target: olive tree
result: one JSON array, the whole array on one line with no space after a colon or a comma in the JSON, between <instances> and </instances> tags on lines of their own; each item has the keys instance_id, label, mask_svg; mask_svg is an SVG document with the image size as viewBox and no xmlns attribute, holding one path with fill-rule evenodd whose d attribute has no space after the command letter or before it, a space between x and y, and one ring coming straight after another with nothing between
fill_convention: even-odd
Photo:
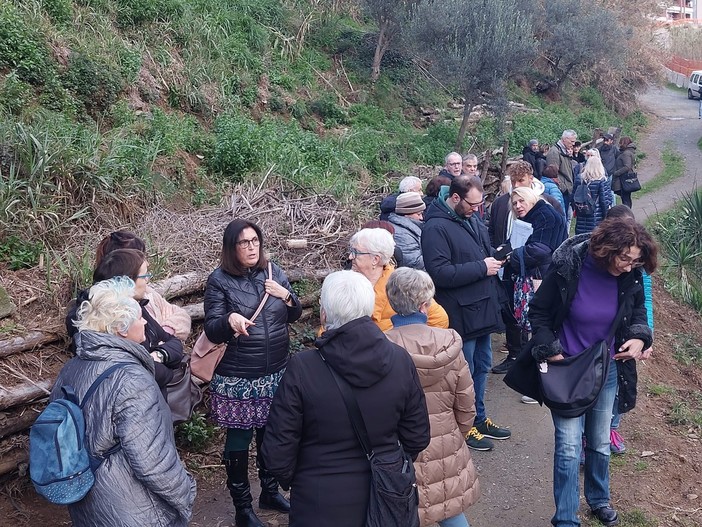
<instances>
[{"instance_id":1,"label":"olive tree","mask_svg":"<svg viewBox=\"0 0 702 527\"><path fill-rule=\"evenodd\" d=\"M427 62L441 82L465 99L462 121L455 147L460 150L465 135L470 114L475 105L483 101L494 101L500 99L508 78L523 71L529 67L535 52L532 24L528 14L519 7L524 4L519 0L436 0L423 2L415 8L409 36L417 51Z\"/></svg>"},{"instance_id":2,"label":"olive tree","mask_svg":"<svg viewBox=\"0 0 702 527\"><path fill-rule=\"evenodd\" d=\"M380 72L380 68L383 57L390 47L396 40L403 28L410 19L413 9L419 2L419 0L364 0L363 2L366 13L377 22L379 32L372 64L371 79L374 83L379 78Z\"/></svg>"}]
</instances>

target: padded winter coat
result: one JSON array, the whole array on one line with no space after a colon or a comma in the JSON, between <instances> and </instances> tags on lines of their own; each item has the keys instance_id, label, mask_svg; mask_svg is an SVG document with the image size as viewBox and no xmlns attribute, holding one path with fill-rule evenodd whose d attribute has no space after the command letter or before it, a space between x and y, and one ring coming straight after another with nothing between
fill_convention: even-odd
<instances>
[{"instance_id":1,"label":"padded winter coat","mask_svg":"<svg viewBox=\"0 0 702 527\"><path fill-rule=\"evenodd\" d=\"M214 372L225 377L254 378L262 377L279 371L286 366L289 354L289 343L288 324L298 319L302 311L301 305L284 273L276 264L272 263L273 279L291 293L292 306L288 307L282 299L270 296L261 312L252 325L247 328L249 336L241 335L236 339L228 320L230 313L238 313L247 318L252 317L259 305L265 293L265 282L268 270L249 270L245 276L234 276L217 267L208 278L204 300L205 321L204 330L207 337L212 343L228 343L223 358Z\"/></svg>"},{"instance_id":2,"label":"padded winter coat","mask_svg":"<svg viewBox=\"0 0 702 527\"><path fill-rule=\"evenodd\" d=\"M62 385L72 385L81 400L94 380L106 369L116 363L127 363L127 366L117 369L99 386L84 408L88 444L92 454L99 457L118 443L122 447L104 461L95 473L95 484L83 500L67 507L75 527L176 527L188 525L196 492L196 482L180 461L175 445L171 414L154 378L154 362L144 347L121 337L90 331L81 331L74 336L77 356L67 362L59 374L51 395L52 400L60 397Z\"/></svg>"},{"instance_id":3,"label":"padded winter coat","mask_svg":"<svg viewBox=\"0 0 702 527\"><path fill-rule=\"evenodd\" d=\"M386 287L390 276L394 270L394 266L386 265L381 276L374 286L375 298L374 310L371 318L382 331L386 331L392 327L391 317L397 313L391 307L387 296ZM449 318L446 312L441 305L435 301L431 303L429 310L429 326L441 328L445 329L449 327Z\"/></svg>"},{"instance_id":4,"label":"padded winter coat","mask_svg":"<svg viewBox=\"0 0 702 527\"><path fill-rule=\"evenodd\" d=\"M594 209L593 214L588 215L581 212L576 213L575 234L591 233L595 228L605 217L607 211L613 206L611 188L606 178L599 180L591 181L588 185L589 190L594 202ZM576 184L575 189L582 183L579 180Z\"/></svg>"},{"instance_id":5,"label":"padded winter coat","mask_svg":"<svg viewBox=\"0 0 702 527\"><path fill-rule=\"evenodd\" d=\"M425 213L425 224L421 241L426 270L433 280L436 287L436 299L448 313L451 328L456 330L463 339L468 340L492 333L504 331L501 313L502 289L496 276L487 276L487 269L484 259L493 255L494 251L491 247L487 229L479 219L472 217L469 222L458 218L446 204L449 189L443 186L440 194Z\"/></svg>"},{"instance_id":6,"label":"padded winter coat","mask_svg":"<svg viewBox=\"0 0 702 527\"><path fill-rule=\"evenodd\" d=\"M480 492L476 469L464 439L471 427L475 416L475 398L472 377L462 352L462 340L454 330L443 330L416 323L396 327L386 333L388 339L407 350L415 365L425 394L431 429L431 441L428 447L421 452L415 463L419 496L420 521L422 526L432 525L441 520L458 515L477 502Z\"/></svg>"},{"instance_id":7,"label":"padded winter coat","mask_svg":"<svg viewBox=\"0 0 702 527\"><path fill-rule=\"evenodd\" d=\"M572 193L574 182L572 158L566 151L560 139L546 154L546 160L547 164L554 164L559 167L558 184L559 188L564 195Z\"/></svg>"},{"instance_id":8,"label":"padded winter coat","mask_svg":"<svg viewBox=\"0 0 702 527\"><path fill-rule=\"evenodd\" d=\"M363 525L367 509L370 485L370 465L356 437L339 389L316 349L296 353L291 359L273 400L262 447L262 453L268 471L275 475L284 489L291 488L289 527L359 527ZM369 317L362 317L335 329L326 331L315 343L336 373L348 382L361 411L375 454L393 451L401 441L406 453L414 459L430 442L429 420L424 395L414 365L405 350L390 342Z\"/></svg>"},{"instance_id":9,"label":"padded winter coat","mask_svg":"<svg viewBox=\"0 0 702 527\"><path fill-rule=\"evenodd\" d=\"M612 176L612 190L616 192L621 192L621 176L625 176L630 172L634 171L635 162L636 146L634 143L630 143L625 149L620 152L616 159L615 166L615 170Z\"/></svg>"},{"instance_id":10,"label":"padded winter coat","mask_svg":"<svg viewBox=\"0 0 702 527\"><path fill-rule=\"evenodd\" d=\"M186 340L190 334L191 330L191 317L182 307L170 303L159 293L148 285L146 291L144 298L149 301L146 307L147 310L166 332L173 334L182 341Z\"/></svg>"},{"instance_id":11,"label":"padded winter coat","mask_svg":"<svg viewBox=\"0 0 702 527\"><path fill-rule=\"evenodd\" d=\"M423 222L404 216L393 213L390 213L388 220L395 227L394 240L396 244L401 250L403 257L403 266L424 270L424 264L422 255L420 242Z\"/></svg>"}]
</instances>

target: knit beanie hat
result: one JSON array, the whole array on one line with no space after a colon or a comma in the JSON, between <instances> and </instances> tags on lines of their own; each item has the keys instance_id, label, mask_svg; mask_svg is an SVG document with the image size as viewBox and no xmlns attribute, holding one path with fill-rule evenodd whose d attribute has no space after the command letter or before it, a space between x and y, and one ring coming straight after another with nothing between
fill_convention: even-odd
<instances>
[{"instance_id":1,"label":"knit beanie hat","mask_svg":"<svg viewBox=\"0 0 702 527\"><path fill-rule=\"evenodd\" d=\"M399 215L406 215L423 211L426 209L426 205L422 199L421 193L413 192L407 192L399 195L396 201L395 213Z\"/></svg>"}]
</instances>

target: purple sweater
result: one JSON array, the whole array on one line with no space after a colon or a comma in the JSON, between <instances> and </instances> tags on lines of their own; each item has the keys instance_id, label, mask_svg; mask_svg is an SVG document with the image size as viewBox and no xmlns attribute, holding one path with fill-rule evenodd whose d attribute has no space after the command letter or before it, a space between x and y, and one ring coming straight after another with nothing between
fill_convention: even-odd
<instances>
[{"instance_id":1,"label":"purple sweater","mask_svg":"<svg viewBox=\"0 0 702 527\"><path fill-rule=\"evenodd\" d=\"M606 271L598 267L589 254L584 259L576 293L560 332L559 339L566 355L571 356L576 355L597 342L606 338L616 315L618 304L618 295L617 278ZM609 353L614 354L613 342Z\"/></svg>"}]
</instances>

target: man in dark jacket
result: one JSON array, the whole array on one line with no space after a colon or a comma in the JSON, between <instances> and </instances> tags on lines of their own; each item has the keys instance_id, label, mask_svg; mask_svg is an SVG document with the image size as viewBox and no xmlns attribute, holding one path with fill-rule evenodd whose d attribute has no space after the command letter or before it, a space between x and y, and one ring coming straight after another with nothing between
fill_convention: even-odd
<instances>
[{"instance_id":1,"label":"man in dark jacket","mask_svg":"<svg viewBox=\"0 0 702 527\"><path fill-rule=\"evenodd\" d=\"M403 193L410 192L423 193L422 186L422 182L418 177L412 176L407 176L400 181L398 191L387 196L383 199L380 206L381 212L379 218L381 220L388 221L390 214L395 213L396 201L398 196Z\"/></svg>"},{"instance_id":2,"label":"man in dark jacket","mask_svg":"<svg viewBox=\"0 0 702 527\"><path fill-rule=\"evenodd\" d=\"M539 179L541 175L538 171L538 166L537 159L544 159L545 161L545 156L540 152L539 147L539 143L537 139L531 139L523 149L522 154L522 159L527 162L532 166L534 175L535 173Z\"/></svg>"},{"instance_id":3,"label":"man in dark jacket","mask_svg":"<svg viewBox=\"0 0 702 527\"><path fill-rule=\"evenodd\" d=\"M615 170L615 164L618 151L613 142L613 136L607 133L602 136L604 141L597 147L600 153L600 156L607 175L611 182L611 177Z\"/></svg>"},{"instance_id":4,"label":"man in dark jacket","mask_svg":"<svg viewBox=\"0 0 702 527\"><path fill-rule=\"evenodd\" d=\"M475 214L484 202L482 185L479 178L472 176L462 176L454 179L447 190L444 186L439 195L426 212L421 241L425 267L436 286L436 299L449 314L449 325L459 333L463 340L463 350L473 376L476 396L476 416L474 425L467 438L467 445L473 449L490 450L493 444L483 436L495 439L508 439L512 433L507 429L496 426L486 415L484 397L487 375L492 364L491 333L504 330L500 314L500 287L496 276L503 262L493 258L487 229Z\"/></svg>"},{"instance_id":5,"label":"man in dark jacket","mask_svg":"<svg viewBox=\"0 0 702 527\"><path fill-rule=\"evenodd\" d=\"M461 154L454 152L450 152L445 158L445 165L439 173L438 175L447 177L452 180L456 177L460 176L462 172L462 166L463 162Z\"/></svg>"},{"instance_id":6,"label":"man in dark jacket","mask_svg":"<svg viewBox=\"0 0 702 527\"><path fill-rule=\"evenodd\" d=\"M397 452L399 442L412 460L429 445L431 434L425 398L413 361L404 349L390 341L371 319L375 297L372 285L363 275L348 270L329 274L324 282L321 294L321 320L325 330L316 343L318 349L299 352L291 357L272 404L263 445L263 454L267 468L276 475L284 488L291 487L290 527L357 527L364 524L370 492L370 465L355 434L343 398L330 369L348 384L361 412L375 455Z\"/></svg>"}]
</instances>

